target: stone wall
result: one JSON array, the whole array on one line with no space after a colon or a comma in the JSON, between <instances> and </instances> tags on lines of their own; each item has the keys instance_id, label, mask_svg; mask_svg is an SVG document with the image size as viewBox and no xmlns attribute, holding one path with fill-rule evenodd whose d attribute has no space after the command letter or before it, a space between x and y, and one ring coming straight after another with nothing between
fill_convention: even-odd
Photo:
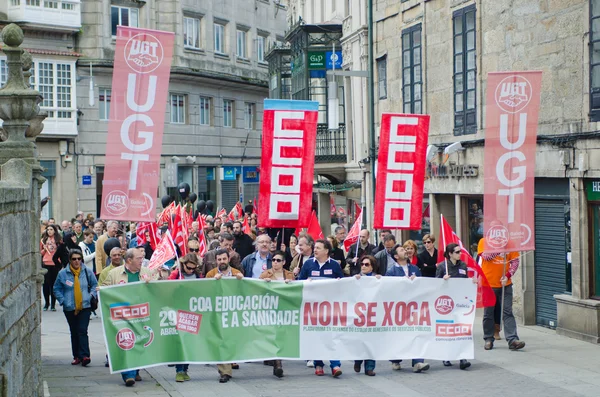
<instances>
[{"instance_id":1,"label":"stone wall","mask_svg":"<svg viewBox=\"0 0 600 397\"><path fill-rule=\"evenodd\" d=\"M40 230L39 226L40 202L39 187L44 180L40 175L41 169L36 162L29 163L21 159L0 159L0 218L0 229L3 235L0 245L0 396L43 396L41 365L41 284L44 275L39 274L41 269L39 248ZM0 151L4 150L0 142Z\"/></svg>"}]
</instances>

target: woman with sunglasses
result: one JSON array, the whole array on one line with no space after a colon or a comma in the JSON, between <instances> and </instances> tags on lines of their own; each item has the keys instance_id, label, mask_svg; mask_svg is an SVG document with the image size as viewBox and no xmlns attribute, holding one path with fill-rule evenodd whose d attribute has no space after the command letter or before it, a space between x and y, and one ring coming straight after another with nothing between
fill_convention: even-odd
<instances>
[{"instance_id":1,"label":"woman with sunglasses","mask_svg":"<svg viewBox=\"0 0 600 397\"><path fill-rule=\"evenodd\" d=\"M436 277L446 280L453 278L468 278L468 269L466 264L460 259L462 254L461 248L458 244L452 243L446 246L444 253L445 261L438 264L437 267ZM464 370L470 367L471 363L465 359L460 359L460 369ZM443 365L448 367L453 365L450 361L443 361ZM473 282L477 284L477 279L473 277ZM447 267L447 273L446 270L446 265Z\"/></svg>"},{"instance_id":2,"label":"woman with sunglasses","mask_svg":"<svg viewBox=\"0 0 600 397\"><path fill-rule=\"evenodd\" d=\"M377 274L378 268L377 261L374 256L370 255L366 255L361 258L360 262L361 264L360 273L355 275L356 279L359 279L363 276L374 276L378 279L380 279L382 275ZM376 364L375 360L368 359L364 360L365 366L365 375L370 376L375 376L376 374L374 371ZM354 371L360 373L363 360L355 360Z\"/></svg>"},{"instance_id":3,"label":"woman with sunglasses","mask_svg":"<svg viewBox=\"0 0 600 397\"><path fill-rule=\"evenodd\" d=\"M295 277L293 273L283 268L285 261L285 253L280 250L272 252L272 267L262 272L259 278L268 282L273 280L289 282L295 280ZM279 378L283 377L282 360L267 360L264 364L273 366L273 375Z\"/></svg>"},{"instance_id":4,"label":"woman with sunglasses","mask_svg":"<svg viewBox=\"0 0 600 397\"><path fill-rule=\"evenodd\" d=\"M436 268L438 256L438 251L435 247L435 237L431 234L424 235L422 240L425 247L425 250L416 256L420 259L421 263L420 269L423 277L428 277L432 278L436 277Z\"/></svg>"},{"instance_id":5,"label":"woman with sunglasses","mask_svg":"<svg viewBox=\"0 0 600 397\"><path fill-rule=\"evenodd\" d=\"M170 280L187 279L191 279L202 278L202 273L200 267L198 263L198 256L194 253L189 253L180 259L180 265L176 269L171 272L168 278ZM184 270L183 271L180 278L180 269Z\"/></svg>"},{"instance_id":6,"label":"woman with sunglasses","mask_svg":"<svg viewBox=\"0 0 600 397\"><path fill-rule=\"evenodd\" d=\"M88 334L88 329L91 311L91 302L92 296L97 298L97 281L92 271L82 264L83 260L83 253L77 249L69 250L68 259L70 264L60 271L54 286L54 294L58 302L62 307L69 326L71 339L71 345L73 357L72 365L82 364L85 368L91 361Z\"/></svg>"}]
</instances>

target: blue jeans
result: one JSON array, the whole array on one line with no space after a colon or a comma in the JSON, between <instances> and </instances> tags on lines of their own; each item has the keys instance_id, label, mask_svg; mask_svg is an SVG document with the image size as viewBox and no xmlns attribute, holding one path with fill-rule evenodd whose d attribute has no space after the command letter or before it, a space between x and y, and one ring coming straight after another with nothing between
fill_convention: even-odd
<instances>
[{"instance_id":1,"label":"blue jeans","mask_svg":"<svg viewBox=\"0 0 600 397\"><path fill-rule=\"evenodd\" d=\"M376 366L376 361L374 360L364 360L364 368L365 371L374 370ZM355 360L355 364L359 364L362 365L363 361L363 360Z\"/></svg>"},{"instance_id":2,"label":"blue jeans","mask_svg":"<svg viewBox=\"0 0 600 397\"><path fill-rule=\"evenodd\" d=\"M73 358L83 359L85 357L90 357L90 351L88 333L88 329L91 312L89 308L83 309L76 316L74 311L63 311L68 323L70 331L71 345Z\"/></svg>"},{"instance_id":3,"label":"blue jeans","mask_svg":"<svg viewBox=\"0 0 600 397\"><path fill-rule=\"evenodd\" d=\"M189 364L176 364L176 373L185 372L187 372L189 367Z\"/></svg>"},{"instance_id":4,"label":"blue jeans","mask_svg":"<svg viewBox=\"0 0 600 397\"><path fill-rule=\"evenodd\" d=\"M139 370L130 370L132 371L127 371L121 372L122 377L123 381L126 381L128 379L135 379L136 375L140 374L139 373Z\"/></svg>"},{"instance_id":5,"label":"blue jeans","mask_svg":"<svg viewBox=\"0 0 600 397\"><path fill-rule=\"evenodd\" d=\"M412 367L413 367L418 363L423 363L424 361L424 359L412 359ZM389 360L393 363L397 363L398 364L403 361L401 360Z\"/></svg>"},{"instance_id":6,"label":"blue jeans","mask_svg":"<svg viewBox=\"0 0 600 397\"><path fill-rule=\"evenodd\" d=\"M341 367L341 362L338 360L330 360L330 366L332 369L336 367ZM324 367L324 362L321 360L314 360L314 362L313 363L315 367Z\"/></svg>"}]
</instances>

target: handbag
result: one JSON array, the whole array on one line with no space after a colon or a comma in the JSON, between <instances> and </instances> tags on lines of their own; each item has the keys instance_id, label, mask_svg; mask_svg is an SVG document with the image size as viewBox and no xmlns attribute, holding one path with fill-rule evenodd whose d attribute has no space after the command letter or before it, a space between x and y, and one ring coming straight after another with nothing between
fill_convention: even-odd
<instances>
[{"instance_id":1,"label":"handbag","mask_svg":"<svg viewBox=\"0 0 600 397\"><path fill-rule=\"evenodd\" d=\"M89 292L91 297L90 300L90 308L92 312L95 312L97 310L98 306L98 300L95 296L91 294L91 290L87 291ZM86 266L85 269L85 270L88 283L88 289L90 289L91 282L90 284L90 282L89 271Z\"/></svg>"}]
</instances>

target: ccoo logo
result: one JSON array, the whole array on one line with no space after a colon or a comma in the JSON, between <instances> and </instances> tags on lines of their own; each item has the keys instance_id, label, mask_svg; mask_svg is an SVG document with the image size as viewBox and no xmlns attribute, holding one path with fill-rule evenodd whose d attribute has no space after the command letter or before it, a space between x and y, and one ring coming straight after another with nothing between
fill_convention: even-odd
<instances>
[{"instance_id":1,"label":"ccoo logo","mask_svg":"<svg viewBox=\"0 0 600 397\"><path fill-rule=\"evenodd\" d=\"M163 60L164 54L162 44L157 38L149 34L146 33L142 34L138 34L128 40L125 46L124 53L124 57L127 64L134 72L141 73L150 73L159 67Z\"/></svg>"},{"instance_id":2,"label":"ccoo logo","mask_svg":"<svg viewBox=\"0 0 600 397\"><path fill-rule=\"evenodd\" d=\"M455 305L453 299L449 296L446 295L438 297L435 303L435 308L438 313L442 315L446 315L449 314L453 311Z\"/></svg>"},{"instance_id":3,"label":"ccoo logo","mask_svg":"<svg viewBox=\"0 0 600 397\"><path fill-rule=\"evenodd\" d=\"M519 75L512 75L503 79L497 87L495 93L496 104L504 111L508 113L516 113L524 109L529 103L532 97L532 87L529 81L525 78Z\"/></svg>"},{"instance_id":4,"label":"ccoo logo","mask_svg":"<svg viewBox=\"0 0 600 397\"><path fill-rule=\"evenodd\" d=\"M115 190L110 192L106 197L105 202L105 207L110 214L115 215L120 215L126 212L129 206L129 200L128 195L124 192L119 190Z\"/></svg>"}]
</instances>

